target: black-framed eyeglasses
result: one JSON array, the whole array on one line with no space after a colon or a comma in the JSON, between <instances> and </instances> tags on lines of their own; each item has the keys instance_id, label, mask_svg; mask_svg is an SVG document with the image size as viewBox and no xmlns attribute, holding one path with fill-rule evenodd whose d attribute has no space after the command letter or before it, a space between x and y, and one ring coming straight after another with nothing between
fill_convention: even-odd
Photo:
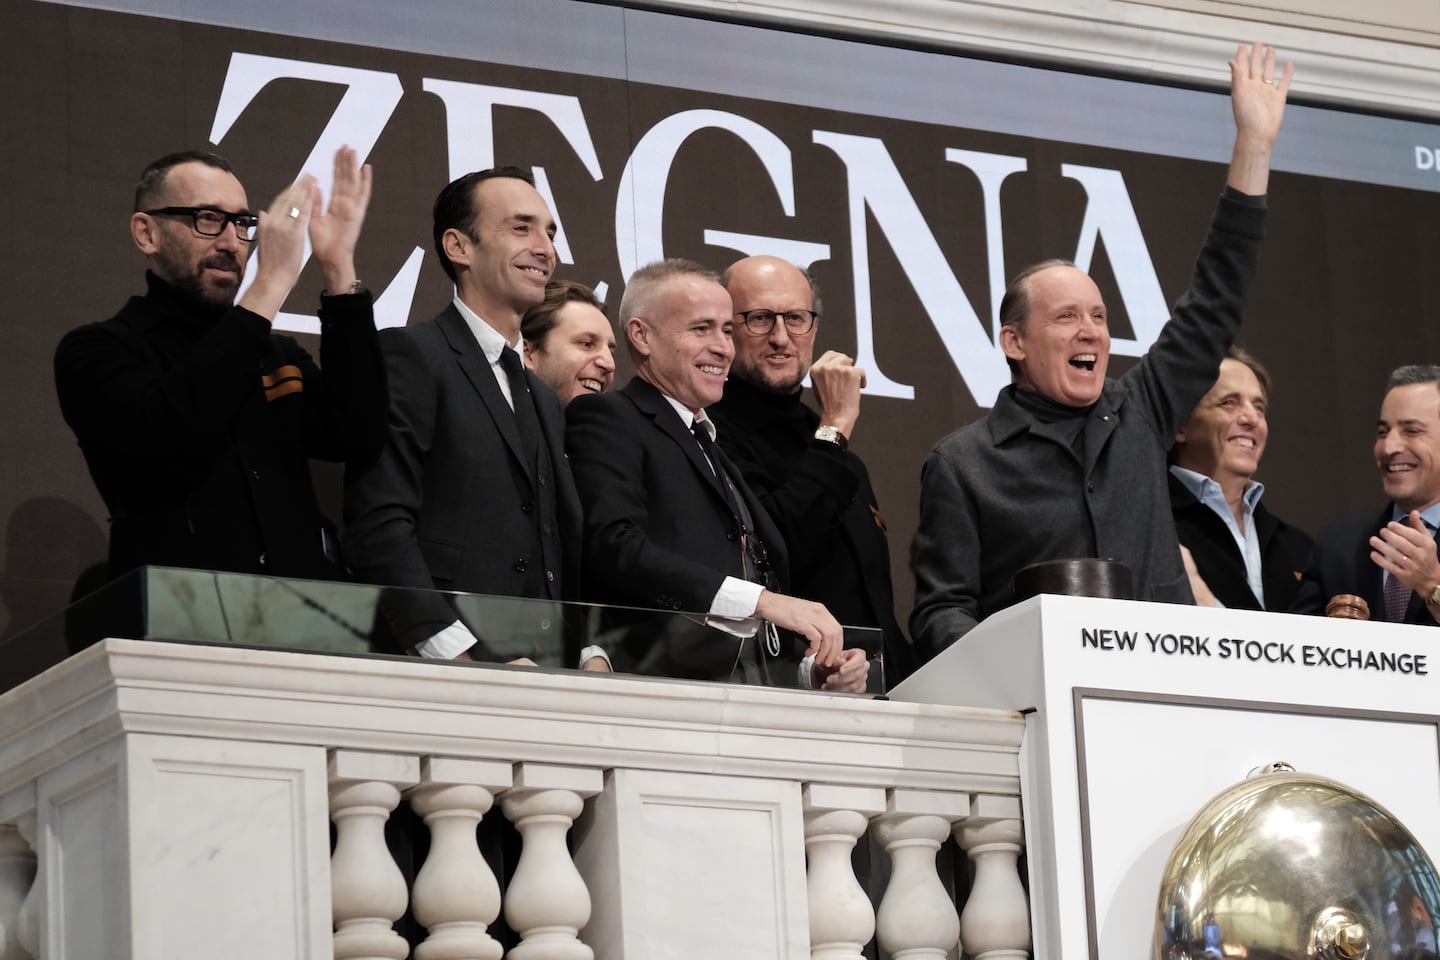
<instances>
[{"instance_id":1,"label":"black-framed eyeglasses","mask_svg":"<svg viewBox=\"0 0 1440 960\"><path fill-rule=\"evenodd\" d=\"M231 223L235 225L237 235L240 240L249 242L254 240L258 229L259 219L257 215L246 213L231 213L212 207L172 206L142 211L146 214L154 216L161 215L183 217L189 217L192 221L193 228L198 235L206 237L218 237L223 233L227 225Z\"/></svg>"},{"instance_id":2,"label":"black-framed eyeglasses","mask_svg":"<svg viewBox=\"0 0 1440 960\"><path fill-rule=\"evenodd\" d=\"M738 312L745 326L754 335L766 335L774 329L777 319L782 320L788 334L795 336L805 335L813 329L818 315L814 310L796 310L780 312L762 309L748 311Z\"/></svg>"}]
</instances>

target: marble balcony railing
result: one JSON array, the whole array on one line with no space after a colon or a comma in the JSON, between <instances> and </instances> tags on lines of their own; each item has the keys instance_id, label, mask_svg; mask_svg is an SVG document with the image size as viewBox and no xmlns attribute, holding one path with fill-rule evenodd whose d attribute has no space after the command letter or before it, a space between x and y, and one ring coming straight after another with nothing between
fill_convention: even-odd
<instances>
[{"instance_id":1,"label":"marble balcony railing","mask_svg":"<svg viewBox=\"0 0 1440 960\"><path fill-rule=\"evenodd\" d=\"M874 936L885 955L904 960L958 956L1004 960L1029 956L1029 915L1016 864L1023 847L1017 756L1025 721L1013 713L721 684L146 640L106 639L0 696L0 960L167 960L171 958L498 958L502 948L487 929L501 914L521 940L508 954L518 960L750 957L855 958ZM405 803L429 829L429 852L408 883L385 844L385 822ZM498 816L516 825L522 850L504 894L476 844L476 823ZM968 896L958 907L936 865L936 852L951 835L975 866ZM850 850L871 837L886 854L870 866L876 882L889 870L877 910L855 876ZM426 934L413 952L393 926L408 907Z\"/></svg>"}]
</instances>

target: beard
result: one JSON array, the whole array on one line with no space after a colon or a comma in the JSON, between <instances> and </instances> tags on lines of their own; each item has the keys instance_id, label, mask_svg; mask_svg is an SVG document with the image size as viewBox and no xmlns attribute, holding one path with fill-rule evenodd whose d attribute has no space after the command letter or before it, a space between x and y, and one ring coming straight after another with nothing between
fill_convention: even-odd
<instances>
[{"instance_id":1,"label":"beard","mask_svg":"<svg viewBox=\"0 0 1440 960\"><path fill-rule=\"evenodd\" d=\"M768 374L762 368L745 363L737 356L733 362L729 373L730 377L741 381L758 390L779 396L791 396L799 392L806 372L801 372L798 376L779 378Z\"/></svg>"},{"instance_id":2,"label":"beard","mask_svg":"<svg viewBox=\"0 0 1440 960\"><path fill-rule=\"evenodd\" d=\"M195 301L208 307L227 307L232 305L244 275L245 262L231 250L214 250L192 265L184 261L183 252L170 248L162 248L155 264L155 272L173 287ZM229 271L224 275L208 273L211 269Z\"/></svg>"}]
</instances>

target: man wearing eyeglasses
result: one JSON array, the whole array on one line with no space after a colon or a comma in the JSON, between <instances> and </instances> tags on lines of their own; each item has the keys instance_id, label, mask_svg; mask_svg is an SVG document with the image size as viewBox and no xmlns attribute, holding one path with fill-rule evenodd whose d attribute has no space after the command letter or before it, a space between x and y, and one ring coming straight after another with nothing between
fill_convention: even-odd
<instances>
[{"instance_id":1,"label":"man wearing eyeglasses","mask_svg":"<svg viewBox=\"0 0 1440 960\"><path fill-rule=\"evenodd\" d=\"M146 295L133 297L115 317L68 332L56 349L55 372L60 404L111 515L109 574L112 578L144 563L307 578L338 578L343 574L332 526L319 509L310 476L309 458L337 461L374 457L385 438L386 384L368 292L356 279L354 253L371 190L371 169L359 166L354 150L342 148L335 157L334 187L326 210L314 177L304 176L258 214L249 207L245 190L227 162L213 153L194 151L167 155L146 167L137 184L130 236L147 261ZM271 332L271 323L299 277L307 232L326 284L320 305L322 371L294 339ZM255 248L264 248L253 281L238 303L234 301Z\"/></svg>"},{"instance_id":2,"label":"man wearing eyeglasses","mask_svg":"<svg viewBox=\"0 0 1440 960\"><path fill-rule=\"evenodd\" d=\"M886 681L890 685L904 678L913 666L911 649L894 616L887 533L865 465L849 447L859 416L865 372L847 355L829 350L812 364L821 306L817 288L809 274L777 256L751 256L734 263L721 278L733 301L736 322L732 332L735 355L722 399L708 409L718 428L718 442L775 521L789 549L794 594L820 602L845 625L878 627L883 631ZM819 413L802 403L802 384L808 371Z\"/></svg>"}]
</instances>

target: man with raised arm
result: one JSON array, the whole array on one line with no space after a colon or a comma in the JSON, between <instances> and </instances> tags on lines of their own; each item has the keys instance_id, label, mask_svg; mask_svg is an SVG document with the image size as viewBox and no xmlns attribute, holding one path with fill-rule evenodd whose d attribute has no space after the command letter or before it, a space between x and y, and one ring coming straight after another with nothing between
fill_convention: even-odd
<instances>
[{"instance_id":1,"label":"man with raised arm","mask_svg":"<svg viewBox=\"0 0 1440 960\"><path fill-rule=\"evenodd\" d=\"M377 453L385 437L386 382L372 315L370 293L357 281L353 255L371 192L371 169L358 166L355 151L343 147L335 157L334 186L326 209L314 178L307 175L279 194L267 211L255 213L229 163L213 153L194 151L166 155L148 166L137 183L129 233L146 260L146 295L133 297L114 318L73 330L61 340L54 360L61 410L80 443L95 483L111 514L109 575L113 577L146 563L307 578L338 578L343 574L333 527L319 510L308 460L363 461ZM271 323L298 279L307 232L325 281L319 309L321 369L293 339L272 332ZM250 255L263 247L254 281L235 303Z\"/></svg>"},{"instance_id":2,"label":"man with raised arm","mask_svg":"<svg viewBox=\"0 0 1440 960\"><path fill-rule=\"evenodd\" d=\"M1194 602L1170 516L1165 457L1184 419L1214 382L1222 358L1237 335L1261 240L1271 155L1282 118L1293 67L1276 70L1275 51L1241 44L1229 66L1236 135L1227 181L1190 284L1148 354L1119 380L1106 379L1110 344L1105 304L1093 279L1066 261L1048 260L1020 271L1007 290L1000 306L1000 345L1011 367L1013 383L1002 390L987 416L939 441L923 467L919 526L911 551L917 598L909 626L921 659L932 657L992 613L1011 603L1014 573L1038 561L1065 558L1114 558L1131 569L1137 599Z\"/></svg>"}]
</instances>

